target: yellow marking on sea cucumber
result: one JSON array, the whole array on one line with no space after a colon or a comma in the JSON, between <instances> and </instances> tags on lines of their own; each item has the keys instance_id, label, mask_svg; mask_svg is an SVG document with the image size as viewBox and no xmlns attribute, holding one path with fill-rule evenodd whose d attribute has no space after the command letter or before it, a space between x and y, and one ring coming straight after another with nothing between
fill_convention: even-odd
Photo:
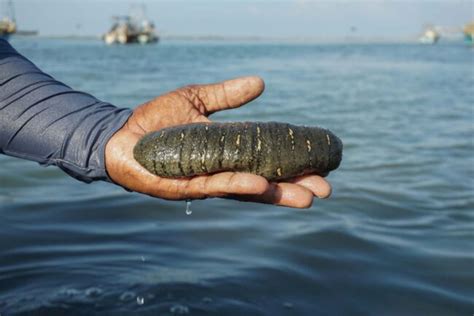
<instances>
[{"instance_id":1,"label":"yellow marking on sea cucumber","mask_svg":"<svg viewBox=\"0 0 474 316\"><path fill-rule=\"evenodd\" d=\"M326 136L328 145L330 145L331 144L329 135L327 133Z\"/></svg>"},{"instance_id":2,"label":"yellow marking on sea cucumber","mask_svg":"<svg viewBox=\"0 0 474 316\"><path fill-rule=\"evenodd\" d=\"M281 176L282 175L281 168L277 168L277 170L276 171L278 176Z\"/></svg>"},{"instance_id":3,"label":"yellow marking on sea cucumber","mask_svg":"<svg viewBox=\"0 0 474 316\"><path fill-rule=\"evenodd\" d=\"M306 140L308 151L309 152L310 152L312 147L311 146L311 142L308 140Z\"/></svg>"},{"instance_id":4,"label":"yellow marking on sea cucumber","mask_svg":"<svg viewBox=\"0 0 474 316\"><path fill-rule=\"evenodd\" d=\"M294 140L293 131L291 128L288 128L290 139L291 137L292 150L296 149L295 148L295 144Z\"/></svg>"},{"instance_id":5,"label":"yellow marking on sea cucumber","mask_svg":"<svg viewBox=\"0 0 474 316\"><path fill-rule=\"evenodd\" d=\"M257 142L258 140L257 147L257 151L260 151L261 149L261 145L262 143L260 139L258 137Z\"/></svg>"},{"instance_id":6,"label":"yellow marking on sea cucumber","mask_svg":"<svg viewBox=\"0 0 474 316\"><path fill-rule=\"evenodd\" d=\"M206 156L204 155L202 155L201 160L201 168L204 172L205 170L206 169L204 165Z\"/></svg>"},{"instance_id":7,"label":"yellow marking on sea cucumber","mask_svg":"<svg viewBox=\"0 0 474 316\"><path fill-rule=\"evenodd\" d=\"M239 134L238 133L236 141L236 145L239 146L240 144L240 139L241 135Z\"/></svg>"}]
</instances>

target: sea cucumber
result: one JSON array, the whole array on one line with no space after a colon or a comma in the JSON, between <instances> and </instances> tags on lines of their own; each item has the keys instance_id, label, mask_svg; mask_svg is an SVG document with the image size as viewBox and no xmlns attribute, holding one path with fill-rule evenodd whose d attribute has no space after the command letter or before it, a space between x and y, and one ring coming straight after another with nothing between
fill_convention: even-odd
<instances>
[{"instance_id":1,"label":"sea cucumber","mask_svg":"<svg viewBox=\"0 0 474 316\"><path fill-rule=\"evenodd\" d=\"M299 126L276 122L236 122L234 123L198 123L182 125L166 128L145 135L134 147L134 157L140 164L150 172L158 176L170 178L190 177L198 175L227 171L247 172L260 175L271 181L285 179L305 174L314 174L325 175L339 166L342 158L342 143L340 139L327 129L317 127Z\"/></svg>"}]
</instances>

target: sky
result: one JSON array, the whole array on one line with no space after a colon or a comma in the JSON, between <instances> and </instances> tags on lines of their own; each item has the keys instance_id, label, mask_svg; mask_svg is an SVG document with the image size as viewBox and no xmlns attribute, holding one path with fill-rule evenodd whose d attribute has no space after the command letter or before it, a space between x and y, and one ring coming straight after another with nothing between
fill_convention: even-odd
<instances>
[{"instance_id":1,"label":"sky","mask_svg":"<svg viewBox=\"0 0 474 316\"><path fill-rule=\"evenodd\" d=\"M290 38L340 38L351 36L366 38L409 38L417 36L423 29L424 25L432 24L450 28L459 28L468 22L474 20L474 0L440 0L436 1L420 0L400 0L396 1L380 0L327 1L283 0L278 1L266 0L255 1L245 0L238 1L223 0L127 1L96 0L14 0L18 29L29 30L38 30L41 35L76 35L99 36L108 30L112 22L111 17L115 15L126 15L132 4L145 4L147 17L154 21L161 35L176 36L210 36Z\"/></svg>"}]
</instances>

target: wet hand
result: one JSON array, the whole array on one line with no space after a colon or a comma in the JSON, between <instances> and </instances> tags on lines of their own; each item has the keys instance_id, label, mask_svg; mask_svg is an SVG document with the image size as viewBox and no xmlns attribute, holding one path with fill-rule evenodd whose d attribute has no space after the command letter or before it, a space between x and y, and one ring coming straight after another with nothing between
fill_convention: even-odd
<instances>
[{"instance_id":1,"label":"wet hand","mask_svg":"<svg viewBox=\"0 0 474 316\"><path fill-rule=\"evenodd\" d=\"M331 194L331 185L323 178L316 175L303 176L281 182L269 182L263 177L247 173L233 172L225 172L208 175L198 176L187 179L172 179L159 177L150 173L139 164L133 157L133 149L138 140L147 133L167 127L198 122L209 122L208 116L215 112L239 107L258 97L264 91L264 83L259 77L243 77L215 84L187 86L158 97L136 108L124 126L114 134L107 144L105 156L107 171L112 180L124 187L134 191L170 200L201 199L209 197L220 197L280 205L299 208L305 208L311 206L314 197L325 198Z\"/></svg>"}]
</instances>

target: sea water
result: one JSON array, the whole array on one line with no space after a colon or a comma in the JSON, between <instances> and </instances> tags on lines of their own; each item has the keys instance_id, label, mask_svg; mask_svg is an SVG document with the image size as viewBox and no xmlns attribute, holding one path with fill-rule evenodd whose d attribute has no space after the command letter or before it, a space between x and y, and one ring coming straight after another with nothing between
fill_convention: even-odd
<instances>
[{"instance_id":1,"label":"sea water","mask_svg":"<svg viewBox=\"0 0 474 316\"><path fill-rule=\"evenodd\" d=\"M54 167L43 168L32 162L0 156L0 315L109 314L272 315L471 315L474 311L474 116L474 52L461 43L443 43L433 46L404 43L394 44L164 41L152 46L105 46L100 41L29 38L12 38L12 44L41 68L66 84L121 107L134 107L163 93L191 83L208 83L244 75L259 75L266 80L266 92L257 100L242 108L215 114L211 118L217 121L284 121L295 124L318 125L330 128L345 144L342 166L328 177L334 188L331 199L315 201L309 212L274 206L219 199L193 201L193 216L185 216L183 201L173 202L128 192L109 183L84 184L69 177Z\"/></svg>"}]
</instances>

